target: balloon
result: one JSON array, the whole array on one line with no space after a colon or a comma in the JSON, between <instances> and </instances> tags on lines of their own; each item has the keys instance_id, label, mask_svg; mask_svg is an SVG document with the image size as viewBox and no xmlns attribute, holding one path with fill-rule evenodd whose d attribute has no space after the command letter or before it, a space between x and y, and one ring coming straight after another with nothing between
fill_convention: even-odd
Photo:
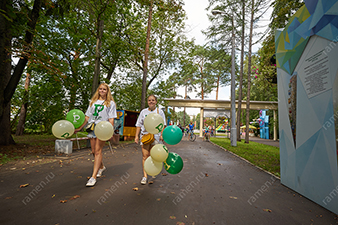
<instances>
[{"instance_id":1,"label":"balloon","mask_svg":"<svg viewBox=\"0 0 338 225\"><path fill-rule=\"evenodd\" d=\"M153 146L150 151L150 155L152 158L154 160L158 162L163 162L167 159L168 155L168 150L166 146L162 144L157 144Z\"/></svg>"},{"instance_id":2,"label":"balloon","mask_svg":"<svg viewBox=\"0 0 338 225\"><path fill-rule=\"evenodd\" d=\"M78 128L84 123L85 119L85 115L82 111L77 109L73 109L68 112L66 116L66 120L67 120L73 124L75 128Z\"/></svg>"},{"instance_id":3,"label":"balloon","mask_svg":"<svg viewBox=\"0 0 338 225\"><path fill-rule=\"evenodd\" d=\"M114 129L111 123L107 121L102 121L95 125L94 132L97 138L102 141L108 141L113 136L114 130Z\"/></svg>"},{"instance_id":4,"label":"balloon","mask_svg":"<svg viewBox=\"0 0 338 225\"><path fill-rule=\"evenodd\" d=\"M73 135L75 129L73 124L67 120L60 120L56 122L55 122L52 127L52 132L54 136L61 139L65 139Z\"/></svg>"},{"instance_id":5,"label":"balloon","mask_svg":"<svg viewBox=\"0 0 338 225\"><path fill-rule=\"evenodd\" d=\"M164 164L165 169L168 173L172 174L176 174L180 172L182 170L183 166L183 161L181 157L176 153L174 153L170 152L167 158L165 163Z\"/></svg>"},{"instance_id":6,"label":"balloon","mask_svg":"<svg viewBox=\"0 0 338 225\"><path fill-rule=\"evenodd\" d=\"M161 172L163 165L163 163L162 162L158 162L153 160L152 157L149 157L145 160L144 165L144 169L147 174L151 176L155 176Z\"/></svg>"},{"instance_id":7,"label":"balloon","mask_svg":"<svg viewBox=\"0 0 338 225\"><path fill-rule=\"evenodd\" d=\"M182 133L181 129L177 126L176 125L172 125L167 127L163 130L162 137L163 135L163 140L167 143L171 145L174 145L180 142L182 138Z\"/></svg>"},{"instance_id":8,"label":"balloon","mask_svg":"<svg viewBox=\"0 0 338 225\"><path fill-rule=\"evenodd\" d=\"M156 113L149 113L144 120L144 126L147 132L154 134L161 132L164 126L164 122L163 117Z\"/></svg>"}]
</instances>

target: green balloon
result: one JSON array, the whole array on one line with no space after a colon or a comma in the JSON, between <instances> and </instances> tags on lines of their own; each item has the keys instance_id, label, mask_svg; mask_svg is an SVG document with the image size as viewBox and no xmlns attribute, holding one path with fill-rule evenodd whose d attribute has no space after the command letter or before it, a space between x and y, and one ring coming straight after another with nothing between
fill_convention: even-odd
<instances>
[{"instance_id":1,"label":"green balloon","mask_svg":"<svg viewBox=\"0 0 338 225\"><path fill-rule=\"evenodd\" d=\"M182 131L179 127L175 125L172 125L167 127L163 130L163 134L162 132L163 139L167 144L174 145L178 144L181 141L182 137Z\"/></svg>"},{"instance_id":2,"label":"green balloon","mask_svg":"<svg viewBox=\"0 0 338 225\"><path fill-rule=\"evenodd\" d=\"M82 111L77 109L72 109L74 110L69 111L66 116L66 120L68 120L70 122L74 125L75 129L78 128L84 123L85 119L85 115Z\"/></svg>"},{"instance_id":3,"label":"green balloon","mask_svg":"<svg viewBox=\"0 0 338 225\"><path fill-rule=\"evenodd\" d=\"M182 170L183 166L183 161L182 159L177 153L169 152L168 156L165 162L164 163L164 167L167 172L171 174L176 174L180 172Z\"/></svg>"}]
</instances>

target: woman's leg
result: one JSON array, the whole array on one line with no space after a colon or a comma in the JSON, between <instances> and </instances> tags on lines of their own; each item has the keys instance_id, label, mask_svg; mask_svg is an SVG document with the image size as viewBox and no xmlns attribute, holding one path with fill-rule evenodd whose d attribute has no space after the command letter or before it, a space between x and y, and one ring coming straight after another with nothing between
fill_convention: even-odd
<instances>
[{"instance_id":1,"label":"woman's leg","mask_svg":"<svg viewBox=\"0 0 338 225\"><path fill-rule=\"evenodd\" d=\"M144 174L143 177L147 177L147 174L144 169L144 165L145 161L150 155L150 150L152 146L153 145L147 144L149 145L141 145L142 149L142 158L143 174Z\"/></svg>"},{"instance_id":2,"label":"woman's leg","mask_svg":"<svg viewBox=\"0 0 338 225\"><path fill-rule=\"evenodd\" d=\"M96 142L100 139L95 138L91 138L90 141L92 152L92 153L94 157L94 163L95 161L95 156ZM101 170L103 168L103 164L101 159L101 163L100 168Z\"/></svg>"},{"instance_id":3,"label":"woman's leg","mask_svg":"<svg viewBox=\"0 0 338 225\"><path fill-rule=\"evenodd\" d=\"M95 150L94 167L92 177L96 179L96 178L98 171L102 165L102 150L105 143L105 142L100 140L96 138Z\"/></svg>"}]
</instances>

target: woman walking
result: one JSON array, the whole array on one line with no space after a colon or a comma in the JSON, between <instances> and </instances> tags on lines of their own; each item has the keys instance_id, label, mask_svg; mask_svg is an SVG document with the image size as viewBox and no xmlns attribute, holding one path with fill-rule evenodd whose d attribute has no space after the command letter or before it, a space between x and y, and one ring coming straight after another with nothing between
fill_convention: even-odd
<instances>
[{"instance_id":1,"label":"woman walking","mask_svg":"<svg viewBox=\"0 0 338 225\"><path fill-rule=\"evenodd\" d=\"M151 95L147 98L148 108L143 109L140 113L138 119L136 123L136 128L135 143L137 143L138 144L140 139L142 139L142 136L148 133L145 128L144 125L144 121L145 117L151 113L157 113L162 116L164 124L162 131L165 127L165 116L164 112L156 107L157 101L157 97L153 95ZM162 132L154 135L155 140L153 143L147 144L140 143L142 150L142 158L143 172L143 176L141 180L141 184L143 184L143 185L147 183L147 174L144 169L144 163L146 159L150 156L150 151L153 146L158 142L158 143L162 142L163 138L162 137Z\"/></svg>"},{"instance_id":2,"label":"woman walking","mask_svg":"<svg viewBox=\"0 0 338 225\"><path fill-rule=\"evenodd\" d=\"M85 114L85 121L80 127L75 130L75 133L79 131L88 123L94 123L94 126L102 121L108 121L114 126L114 120L117 116L116 109L116 105L111 94L109 86L105 83L101 83L90 101L89 106ZM96 182L96 178L102 176L102 172L107 168L103 165L102 158L102 150L105 142L98 139L95 135L94 130L89 131L87 136L90 137L90 141L92 152L94 156L94 163L92 175L85 186L94 186Z\"/></svg>"}]
</instances>

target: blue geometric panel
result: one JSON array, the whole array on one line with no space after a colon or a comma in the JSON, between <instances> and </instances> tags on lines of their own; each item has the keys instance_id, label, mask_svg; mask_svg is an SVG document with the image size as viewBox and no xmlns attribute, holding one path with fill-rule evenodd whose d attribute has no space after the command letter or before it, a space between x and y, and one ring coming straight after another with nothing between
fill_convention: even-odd
<instances>
[{"instance_id":1,"label":"blue geometric panel","mask_svg":"<svg viewBox=\"0 0 338 225\"><path fill-rule=\"evenodd\" d=\"M290 19L289 23L282 32L284 34L279 36L276 41L276 53L277 67L282 69L292 74L297 64L300 57L299 52L302 49L298 46L305 45L301 42L306 42L308 38L314 35L318 35L331 41L333 41L338 35L338 29L334 29L333 27L338 28L337 18L338 16L338 5L336 0L325 0L311 1L305 1L305 5L299 9L295 15ZM294 31L298 36L293 35ZM288 37L287 41L284 37ZM283 62L279 61L283 58ZM286 57L282 55L289 55ZM288 62L285 61L286 58Z\"/></svg>"},{"instance_id":2,"label":"blue geometric panel","mask_svg":"<svg viewBox=\"0 0 338 225\"><path fill-rule=\"evenodd\" d=\"M280 149L281 171L281 182L285 185L338 215L338 195L333 198L328 197L338 186L338 93L338 0L307 0L302 8L290 19L288 24L283 31L279 31L275 41L276 45L279 109ZM296 129L296 141L293 140L293 133ZM295 91L293 86L296 77L297 86ZM293 108L296 104L296 114Z\"/></svg>"}]
</instances>

